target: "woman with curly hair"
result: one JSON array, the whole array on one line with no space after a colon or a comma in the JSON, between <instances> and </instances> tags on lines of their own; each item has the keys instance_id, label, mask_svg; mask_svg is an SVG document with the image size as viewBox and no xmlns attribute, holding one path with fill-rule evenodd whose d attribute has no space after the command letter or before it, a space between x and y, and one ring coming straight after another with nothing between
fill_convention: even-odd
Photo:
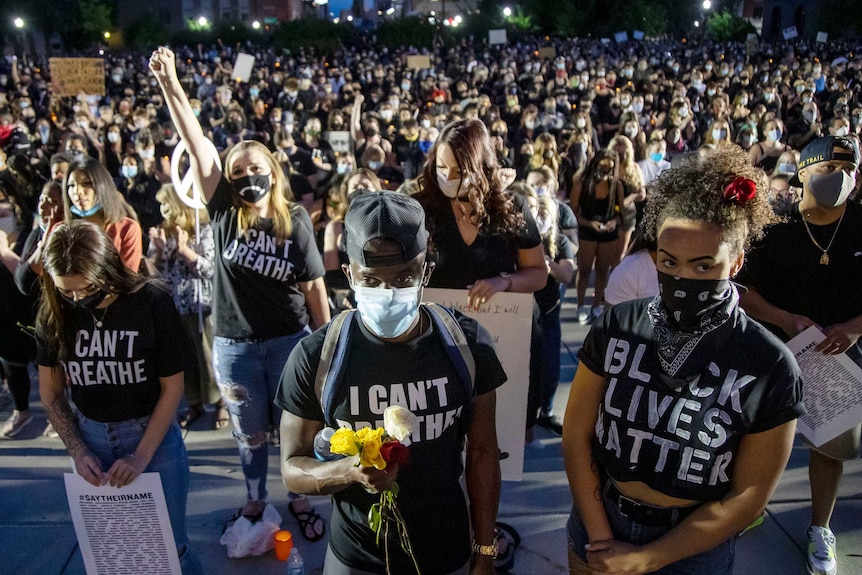
<instances>
[{"instance_id":1,"label":"woman with curly hair","mask_svg":"<svg viewBox=\"0 0 862 575\"><path fill-rule=\"evenodd\" d=\"M594 324L581 351L565 417L563 455L574 503L568 526L570 568L573 573L611 572L672 574L729 575L733 572L735 536L762 512L790 455L797 416L802 412L800 371L790 351L773 335L739 309L739 293L731 280L743 265L745 250L775 218L766 200L766 181L740 149L724 147L659 175L645 214L642 231L657 248L656 264L660 291L655 297L619 303Z\"/></svg>"}]
</instances>

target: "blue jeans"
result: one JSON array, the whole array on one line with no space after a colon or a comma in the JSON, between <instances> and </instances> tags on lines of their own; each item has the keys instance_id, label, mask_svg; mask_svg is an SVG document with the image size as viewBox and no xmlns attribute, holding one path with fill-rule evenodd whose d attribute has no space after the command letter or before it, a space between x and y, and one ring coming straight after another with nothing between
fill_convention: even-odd
<instances>
[{"instance_id":1,"label":"blue jeans","mask_svg":"<svg viewBox=\"0 0 862 575\"><path fill-rule=\"evenodd\" d=\"M666 566L657 571L652 575L732 575L735 556L735 538L733 537L712 549L686 558ZM615 539L639 545L650 543L667 533L672 528L645 525L634 522L621 515L617 505L603 497L605 510ZM589 541L586 529L576 509L573 507L567 526L569 545L574 554L583 561L587 561L584 547Z\"/></svg>"},{"instance_id":2,"label":"blue jeans","mask_svg":"<svg viewBox=\"0 0 862 575\"><path fill-rule=\"evenodd\" d=\"M551 416L553 409L554 397L559 384L561 369L560 349L561 345L561 304L558 304L554 309L541 317L541 322L543 338L543 358L541 415Z\"/></svg>"},{"instance_id":3,"label":"blue jeans","mask_svg":"<svg viewBox=\"0 0 862 575\"><path fill-rule=\"evenodd\" d=\"M197 557L190 549L186 526L186 506L189 482L189 466L187 454L179 425L173 422L144 472L158 472L160 476L183 575L202 575L204 571ZM133 453L139 444L149 423L149 417L109 423L94 421L78 413L78 428L89 450L100 460L103 471L107 471L115 461Z\"/></svg>"},{"instance_id":4,"label":"blue jeans","mask_svg":"<svg viewBox=\"0 0 862 575\"><path fill-rule=\"evenodd\" d=\"M233 435L237 439L242 468L246 482L247 500L267 500L266 482L268 467L268 454L267 433L272 426L278 427L281 413L274 401L282 371L293 348L311 330L307 327L295 334L257 341L234 340L222 337L215 337L213 347L213 363L218 385L229 410L234 429Z\"/></svg>"}]
</instances>

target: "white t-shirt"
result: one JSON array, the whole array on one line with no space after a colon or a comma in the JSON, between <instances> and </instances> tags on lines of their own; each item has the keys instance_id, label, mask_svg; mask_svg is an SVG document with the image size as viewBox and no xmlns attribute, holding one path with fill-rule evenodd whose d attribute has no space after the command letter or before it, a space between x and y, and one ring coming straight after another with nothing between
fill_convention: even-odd
<instances>
[{"instance_id":1,"label":"white t-shirt","mask_svg":"<svg viewBox=\"0 0 862 575\"><path fill-rule=\"evenodd\" d=\"M663 160L657 163L649 159L647 159L636 162L641 171L643 183L645 186L649 184L660 174L671 167L671 163L663 159Z\"/></svg>"},{"instance_id":2,"label":"white t-shirt","mask_svg":"<svg viewBox=\"0 0 862 575\"><path fill-rule=\"evenodd\" d=\"M648 250L642 250L625 257L619 265L614 269L609 278L605 293L605 301L611 305L615 305L626 301L648 297L658 294L659 289L657 272L655 263L652 259Z\"/></svg>"}]
</instances>

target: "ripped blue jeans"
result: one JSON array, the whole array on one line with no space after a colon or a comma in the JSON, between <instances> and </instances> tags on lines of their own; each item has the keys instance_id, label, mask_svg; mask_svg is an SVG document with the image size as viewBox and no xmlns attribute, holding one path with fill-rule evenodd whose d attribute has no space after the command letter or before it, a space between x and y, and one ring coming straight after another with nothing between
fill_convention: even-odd
<instances>
[{"instance_id":1,"label":"ripped blue jeans","mask_svg":"<svg viewBox=\"0 0 862 575\"><path fill-rule=\"evenodd\" d=\"M278 428L281 412L273 403L282 371L293 348L311 330L307 327L294 334L263 340L236 340L215 336L213 347L213 362L217 383L230 413L246 484L248 500L267 500L266 482L268 467L268 452L267 433L272 426Z\"/></svg>"}]
</instances>

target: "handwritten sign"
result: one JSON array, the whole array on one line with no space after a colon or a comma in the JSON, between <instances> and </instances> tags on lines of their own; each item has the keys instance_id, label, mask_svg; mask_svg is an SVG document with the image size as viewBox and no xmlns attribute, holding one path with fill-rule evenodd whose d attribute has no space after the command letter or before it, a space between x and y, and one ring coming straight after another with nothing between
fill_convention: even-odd
<instances>
[{"instance_id":1,"label":"handwritten sign","mask_svg":"<svg viewBox=\"0 0 862 575\"><path fill-rule=\"evenodd\" d=\"M82 92L91 95L105 95L105 64L103 58L63 58L55 57L49 59L49 66L51 73L51 83L52 93L56 96L76 96Z\"/></svg>"},{"instance_id":2,"label":"handwritten sign","mask_svg":"<svg viewBox=\"0 0 862 575\"><path fill-rule=\"evenodd\" d=\"M507 382L497 390L496 402L498 443L502 453L507 455L500 462L502 476L504 480L520 481L523 476L524 448L524 435L526 424L527 395L529 380L530 340L532 320L533 300L532 294L524 294L503 292L494 294L488 303L477 310L468 307L467 290L425 288L423 300L434 302L456 310L478 321L490 334L494 341L497 355L508 377Z\"/></svg>"},{"instance_id":3,"label":"handwritten sign","mask_svg":"<svg viewBox=\"0 0 862 575\"><path fill-rule=\"evenodd\" d=\"M858 391L862 382L862 370L845 354L827 355L815 350L815 346L826 338L816 326L811 326L788 342L787 346L793 353L803 374L803 396L807 413L799 418L797 425L798 431L815 446L818 447L855 426L862 418L862 397Z\"/></svg>"},{"instance_id":4,"label":"handwritten sign","mask_svg":"<svg viewBox=\"0 0 862 575\"><path fill-rule=\"evenodd\" d=\"M95 487L76 474L67 472L64 477L71 514L87 575L109 575L119 573L130 575L182 575L159 473L143 473L127 486L118 489L109 485Z\"/></svg>"},{"instance_id":5,"label":"handwritten sign","mask_svg":"<svg viewBox=\"0 0 862 575\"><path fill-rule=\"evenodd\" d=\"M430 56L424 55L407 55L407 67L410 69L431 69L431 61Z\"/></svg>"}]
</instances>

